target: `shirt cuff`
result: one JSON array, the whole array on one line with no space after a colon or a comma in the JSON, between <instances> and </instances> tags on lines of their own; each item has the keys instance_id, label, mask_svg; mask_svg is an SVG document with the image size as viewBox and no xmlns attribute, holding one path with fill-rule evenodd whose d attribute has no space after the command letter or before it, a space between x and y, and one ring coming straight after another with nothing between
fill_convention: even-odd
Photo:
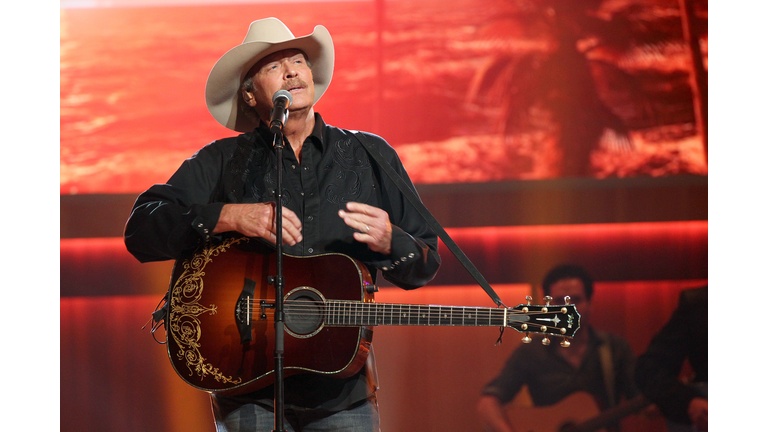
<instances>
[{"instance_id":1,"label":"shirt cuff","mask_svg":"<svg viewBox=\"0 0 768 432\"><path fill-rule=\"evenodd\" d=\"M376 267L385 272L395 270L397 267L405 264L412 260L421 258L421 251L412 236L393 224L392 229L392 239L390 259L376 263Z\"/></svg>"},{"instance_id":2,"label":"shirt cuff","mask_svg":"<svg viewBox=\"0 0 768 432\"><path fill-rule=\"evenodd\" d=\"M204 242L209 240L219 219L224 203L215 203L201 206L197 210L197 215L192 222L192 228L200 237Z\"/></svg>"}]
</instances>

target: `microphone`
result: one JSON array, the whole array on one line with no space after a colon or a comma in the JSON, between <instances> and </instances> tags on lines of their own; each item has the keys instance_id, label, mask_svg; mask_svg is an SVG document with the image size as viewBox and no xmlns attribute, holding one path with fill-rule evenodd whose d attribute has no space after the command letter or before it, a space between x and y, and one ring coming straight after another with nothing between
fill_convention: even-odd
<instances>
[{"instance_id":1,"label":"microphone","mask_svg":"<svg viewBox=\"0 0 768 432\"><path fill-rule=\"evenodd\" d=\"M276 133L282 130L282 128L288 118L288 108L292 102L292 95L286 90L278 90L274 95L272 100L273 102L273 107L271 111L270 126L271 133Z\"/></svg>"}]
</instances>

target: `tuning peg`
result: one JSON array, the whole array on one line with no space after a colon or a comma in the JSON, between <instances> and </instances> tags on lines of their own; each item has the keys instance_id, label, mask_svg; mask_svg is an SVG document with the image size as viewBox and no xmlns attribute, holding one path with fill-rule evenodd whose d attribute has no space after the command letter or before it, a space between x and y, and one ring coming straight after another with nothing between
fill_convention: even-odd
<instances>
[{"instance_id":1,"label":"tuning peg","mask_svg":"<svg viewBox=\"0 0 768 432\"><path fill-rule=\"evenodd\" d=\"M551 300L552 302L552 297L550 296L545 296L544 298L546 305L546 306L542 308L541 312L546 313L548 312L548 305L549 307Z\"/></svg>"},{"instance_id":2,"label":"tuning peg","mask_svg":"<svg viewBox=\"0 0 768 432\"><path fill-rule=\"evenodd\" d=\"M529 294L527 297L526 295L527 305L530 306L531 304L532 298ZM528 313L529 312L529 308L526 306L525 305L522 309L523 314L524 313Z\"/></svg>"},{"instance_id":3,"label":"tuning peg","mask_svg":"<svg viewBox=\"0 0 768 432\"><path fill-rule=\"evenodd\" d=\"M570 305L570 298L571 300L570 296L565 295L567 296L564 297L564 301L565 305Z\"/></svg>"},{"instance_id":4,"label":"tuning peg","mask_svg":"<svg viewBox=\"0 0 768 432\"><path fill-rule=\"evenodd\" d=\"M570 346L571 345L570 341L566 338L562 338L564 339L560 342L560 346L566 348Z\"/></svg>"},{"instance_id":5,"label":"tuning peg","mask_svg":"<svg viewBox=\"0 0 768 432\"><path fill-rule=\"evenodd\" d=\"M525 335L522 339L522 342L528 344L526 343L530 343L532 340L529 335L529 333L525 333Z\"/></svg>"},{"instance_id":6,"label":"tuning peg","mask_svg":"<svg viewBox=\"0 0 768 432\"><path fill-rule=\"evenodd\" d=\"M542 340L542 344L546 346L550 345L550 341L548 337L544 337Z\"/></svg>"}]
</instances>

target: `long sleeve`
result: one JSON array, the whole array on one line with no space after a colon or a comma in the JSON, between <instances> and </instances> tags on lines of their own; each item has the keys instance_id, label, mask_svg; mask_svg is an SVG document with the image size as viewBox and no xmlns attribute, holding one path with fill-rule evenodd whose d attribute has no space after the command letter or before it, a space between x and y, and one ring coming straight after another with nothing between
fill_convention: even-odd
<instances>
[{"instance_id":1,"label":"long sleeve","mask_svg":"<svg viewBox=\"0 0 768 432\"><path fill-rule=\"evenodd\" d=\"M154 185L138 197L125 227L124 238L127 249L141 262L157 261L175 259L183 252L199 245L209 236L216 224L224 203L211 202L211 198L218 184L222 166L224 162L223 151L225 146L219 142L207 146L185 161L167 183Z\"/></svg>"},{"instance_id":2,"label":"long sleeve","mask_svg":"<svg viewBox=\"0 0 768 432\"><path fill-rule=\"evenodd\" d=\"M381 170L378 175L384 207L389 214L393 230L392 237L392 251L390 256L373 262L376 267L381 269L386 280L404 289L414 289L424 285L433 279L439 268L441 260L437 250L437 236L414 206L410 203L394 181ZM375 135L366 133L366 138L373 142L390 165L414 194L418 194L399 157L392 147L381 138Z\"/></svg>"}]
</instances>

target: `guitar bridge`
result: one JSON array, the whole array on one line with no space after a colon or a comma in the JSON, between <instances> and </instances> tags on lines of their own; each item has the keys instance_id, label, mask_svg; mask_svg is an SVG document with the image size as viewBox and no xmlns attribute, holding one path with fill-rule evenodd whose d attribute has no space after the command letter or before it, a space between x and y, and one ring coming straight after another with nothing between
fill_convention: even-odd
<instances>
[{"instance_id":1,"label":"guitar bridge","mask_svg":"<svg viewBox=\"0 0 768 432\"><path fill-rule=\"evenodd\" d=\"M241 343L245 344L252 341L251 322L251 318L253 315L253 299L256 285L256 281L246 278L245 280L243 289L235 305L235 319L240 335Z\"/></svg>"}]
</instances>

